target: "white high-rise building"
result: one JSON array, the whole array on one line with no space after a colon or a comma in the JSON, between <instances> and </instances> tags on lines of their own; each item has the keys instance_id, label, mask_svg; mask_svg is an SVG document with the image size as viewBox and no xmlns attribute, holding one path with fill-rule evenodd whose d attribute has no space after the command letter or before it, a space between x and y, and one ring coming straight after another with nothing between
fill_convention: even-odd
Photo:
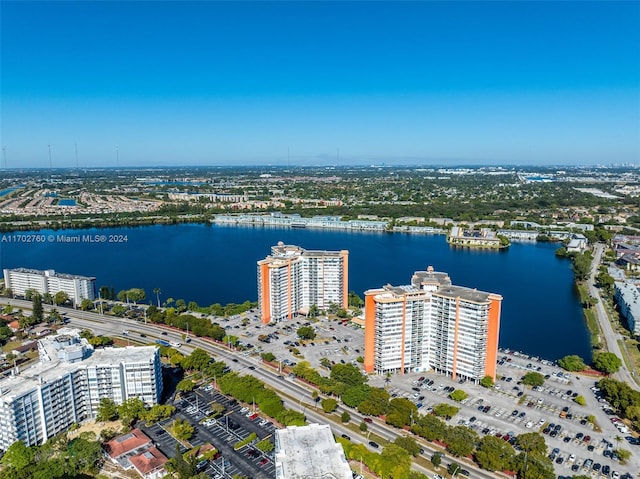
<instances>
[{"instance_id":1,"label":"white high-rise building","mask_svg":"<svg viewBox=\"0 0 640 479\"><path fill-rule=\"evenodd\" d=\"M397 287L389 285L365 292L365 343L364 366L365 371L379 374L392 373L418 372L432 370L448 375L455 379L462 378L477 381L488 375L495 379L497 358L500 315L502 298L499 294L481 292L474 289L452 285L449 276L445 273L436 272L430 266L427 271L414 272L411 284Z\"/></svg>"},{"instance_id":2,"label":"white high-rise building","mask_svg":"<svg viewBox=\"0 0 640 479\"><path fill-rule=\"evenodd\" d=\"M163 387L161 365L158 350L156 346L95 349L85 340L79 337L79 330L64 328L55 336L45 337L38 342L39 363L0 380L0 450L6 450L13 442L21 440L28 446L44 443L50 438L67 429L73 424L96 416L101 398L111 398L117 405L130 398L137 397L150 406L159 402Z\"/></svg>"},{"instance_id":3,"label":"white high-rise building","mask_svg":"<svg viewBox=\"0 0 640 479\"><path fill-rule=\"evenodd\" d=\"M323 310L333 303L345 309L348 305L348 251L320 251L306 250L298 246L286 245L279 241L278 245L272 247L272 254L263 260L258 261L258 297L263 323L288 319L298 314L305 314L313 304Z\"/></svg>"},{"instance_id":4,"label":"white high-rise building","mask_svg":"<svg viewBox=\"0 0 640 479\"><path fill-rule=\"evenodd\" d=\"M21 268L3 270L5 283L5 287L12 290L13 295L24 296L28 290L34 290L41 294L47 293L54 295L59 292L65 292L73 303L77 306L85 299L95 300L95 282L96 278L62 273L58 273L53 270L37 270Z\"/></svg>"}]
</instances>

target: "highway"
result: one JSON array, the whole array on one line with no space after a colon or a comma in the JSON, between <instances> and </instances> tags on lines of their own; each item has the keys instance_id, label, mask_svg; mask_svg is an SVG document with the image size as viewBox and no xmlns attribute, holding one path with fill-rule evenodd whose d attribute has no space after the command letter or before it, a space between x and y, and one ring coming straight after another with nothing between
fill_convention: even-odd
<instances>
[{"instance_id":1,"label":"highway","mask_svg":"<svg viewBox=\"0 0 640 479\"><path fill-rule=\"evenodd\" d=\"M212 341L191 336L191 342L183 345L178 349L184 354L190 354L196 347L205 350L216 360L225 361L232 370L252 374L281 394L285 405L289 409L304 412L308 420L322 424L329 423L335 435L347 434L353 442L361 443L371 450L377 452L382 450L369 446L367 434L356 433L337 422L328 421L324 414L315 410L317 406L312 397L313 388L297 380L289 378L281 379L279 372L263 364L260 359L244 355ZM90 329L94 334L120 338L131 341L133 345L147 344L158 339L185 343L182 339L183 333L162 325L134 321L129 319L104 315L94 312L88 312L62 307L55 307L62 315L69 318L68 326L84 329ZM391 442L404 433L388 425L374 417L372 423L367 424L370 432ZM458 458L453 460L472 473L472 478L484 479L507 478L504 474L491 472L480 469L467 459ZM16 308L31 309L31 302L17 299L0 298L0 304L11 304ZM425 458L429 459L434 452L443 450L415 436L414 437L425 451ZM356 410L339 405L337 415L346 410L350 414L352 423L360 423L364 417ZM431 477L432 472L418 464L413 464L414 469ZM446 454L442 462L445 468L451 461L450 455ZM54 307L48 305L43 305L46 312ZM126 335L121 334L125 330L130 332ZM250 370L249 366L254 366L255 370ZM168 334L162 336L163 331Z\"/></svg>"}]
</instances>

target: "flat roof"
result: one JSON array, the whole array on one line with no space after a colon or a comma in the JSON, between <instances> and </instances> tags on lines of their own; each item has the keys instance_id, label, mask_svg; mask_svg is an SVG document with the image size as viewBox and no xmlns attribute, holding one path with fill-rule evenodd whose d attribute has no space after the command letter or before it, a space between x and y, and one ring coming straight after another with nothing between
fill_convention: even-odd
<instances>
[{"instance_id":1,"label":"flat roof","mask_svg":"<svg viewBox=\"0 0 640 479\"><path fill-rule=\"evenodd\" d=\"M65 279L78 279L82 280L95 281L96 279L95 277L91 277L79 275L75 275L66 273L59 273L54 270L40 270L24 268L16 268L12 269L8 269L9 272L15 272L28 274L32 274L44 277L55 277Z\"/></svg>"},{"instance_id":2,"label":"flat roof","mask_svg":"<svg viewBox=\"0 0 640 479\"><path fill-rule=\"evenodd\" d=\"M69 362L59 359L57 346L65 337L74 338L78 337L80 330L72 328L61 328L58 335L47 336L38 341L40 356L40 362L21 370L16 374L0 379L0 401L12 401L14 397L18 397L34 389L81 369L90 367L137 363L149 363L154 359L157 346L129 346L122 348L107 348L94 350L85 339L59 349L76 351L84 346L89 356L81 361Z\"/></svg>"},{"instance_id":3,"label":"flat roof","mask_svg":"<svg viewBox=\"0 0 640 479\"><path fill-rule=\"evenodd\" d=\"M343 448L334 438L329 425L311 424L307 426L292 426L275 431L276 447L275 459L276 467L276 479L307 479L314 478L337 479L353 479L353 474L345 457Z\"/></svg>"}]
</instances>

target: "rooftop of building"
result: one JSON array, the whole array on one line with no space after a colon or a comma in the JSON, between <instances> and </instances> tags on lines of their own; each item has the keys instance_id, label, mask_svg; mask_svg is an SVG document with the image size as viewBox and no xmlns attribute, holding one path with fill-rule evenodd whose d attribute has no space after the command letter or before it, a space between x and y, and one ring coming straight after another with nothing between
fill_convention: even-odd
<instances>
[{"instance_id":1,"label":"rooftop of building","mask_svg":"<svg viewBox=\"0 0 640 479\"><path fill-rule=\"evenodd\" d=\"M412 285L417 288L421 288L425 285L434 285L438 286L447 285L451 285L451 280L448 274L443 272L436 272L433 267L434 266L429 266L426 271L416 271L412 276L411 281Z\"/></svg>"},{"instance_id":2,"label":"rooftop of building","mask_svg":"<svg viewBox=\"0 0 640 479\"><path fill-rule=\"evenodd\" d=\"M282 242L278 242L278 244L271 247L271 253L264 261L278 261L278 260L294 258L304 256L317 256L340 257L349 252L345 250L337 251L313 250L308 250L296 245L287 245Z\"/></svg>"},{"instance_id":3,"label":"rooftop of building","mask_svg":"<svg viewBox=\"0 0 640 479\"><path fill-rule=\"evenodd\" d=\"M635 282L626 280L628 281L616 282L615 287L624 302L627 306L629 311L629 315L635 318L640 318L640 291L637 284Z\"/></svg>"},{"instance_id":4,"label":"rooftop of building","mask_svg":"<svg viewBox=\"0 0 640 479\"><path fill-rule=\"evenodd\" d=\"M39 386L55 380L81 368L109 365L117 365L123 363L148 363L153 361L157 350L156 346L144 346L140 347L128 346L124 348L107 348L95 350L85 339L79 337L80 330L71 328L61 328L56 335L47 336L38 341L38 348L40 356L39 362L7 377L0 379L0 401L9 401L26 393Z\"/></svg>"},{"instance_id":5,"label":"rooftop of building","mask_svg":"<svg viewBox=\"0 0 640 479\"><path fill-rule=\"evenodd\" d=\"M111 458L115 459L123 455L136 450L146 445L150 445L151 441L149 437L144 434L141 430L136 428L131 430L129 433L119 436L109 441L105 444L104 448Z\"/></svg>"},{"instance_id":6,"label":"rooftop of building","mask_svg":"<svg viewBox=\"0 0 640 479\"><path fill-rule=\"evenodd\" d=\"M162 467L168 460L164 454L154 446L141 453L130 457L129 461L138 472L140 475L144 476L149 473Z\"/></svg>"},{"instance_id":7,"label":"rooftop of building","mask_svg":"<svg viewBox=\"0 0 640 479\"><path fill-rule=\"evenodd\" d=\"M449 285L439 288L433 295L454 299L459 298L467 302L480 303L487 303L491 300L490 296L496 296L501 299L501 296L490 293L479 291L476 289L460 286Z\"/></svg>"},{"instance_id":8,"label":"rooftop of building","mask_svg":"<svg viewBox=\"0 0 640 479\"><path fill-rule=\"evenodd\" d=\"M56 272L55 270L40 270L24 268L16 268L12 269L8 269L7 271L20 273L31 274L40 276L45 277L55 277L65 279L77 279L82 280L95 281L96 277L90 277L86 276L63 273Z\"/></svg>"},{"instance_id":9,"label":"rooftop of building","mask_svg":"<svg viewBox=\"0 0 640 479\"><path fill-rule=\"evenodd\" d=\"M292 426L275 431L276 437L276 479L296 479L315 478L338 479L352 479L353 475L347 462L341 445L335 441L329 425L311 424L307 426Z\"/></svg>"}]
</instances>

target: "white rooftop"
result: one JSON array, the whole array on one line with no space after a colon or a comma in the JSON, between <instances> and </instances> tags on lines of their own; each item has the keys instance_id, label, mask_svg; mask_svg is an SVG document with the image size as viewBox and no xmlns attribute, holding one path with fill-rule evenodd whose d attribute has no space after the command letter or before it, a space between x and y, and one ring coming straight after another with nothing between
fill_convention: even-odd
<instances>
[{"instance_id":1,"label":"white rooftop","mask_svg":"<svg viewBox=\"0 0 640 479\"><path fill-rule=\"evenodd\" d=\"M108 348L96 350L83 338L79 338L80 330L73 328L60 328L57 335L48 336L38 341L39 362L22 370L16 374L0 379L0 400L11 400L11 397L17 397L32 390L39 385L59 378L82 368L125 363L148 363L154 360L156 348L155 346L116 348Z\"/></svg>"},{"instance_id":2,"label":"white rooftop","mask_svg":"<svg viewBox=\"0 0 640 479\"><path fill-rule=\"evenodd\" d=\"M329 425L311 424L307 426L292 426L275 431L276 452L275 456L276 474L276 479L309 479L313 478L334 479L352 479L353 475L345 456L342 446L335 441Z\"/></svg>"}]
</instances>

